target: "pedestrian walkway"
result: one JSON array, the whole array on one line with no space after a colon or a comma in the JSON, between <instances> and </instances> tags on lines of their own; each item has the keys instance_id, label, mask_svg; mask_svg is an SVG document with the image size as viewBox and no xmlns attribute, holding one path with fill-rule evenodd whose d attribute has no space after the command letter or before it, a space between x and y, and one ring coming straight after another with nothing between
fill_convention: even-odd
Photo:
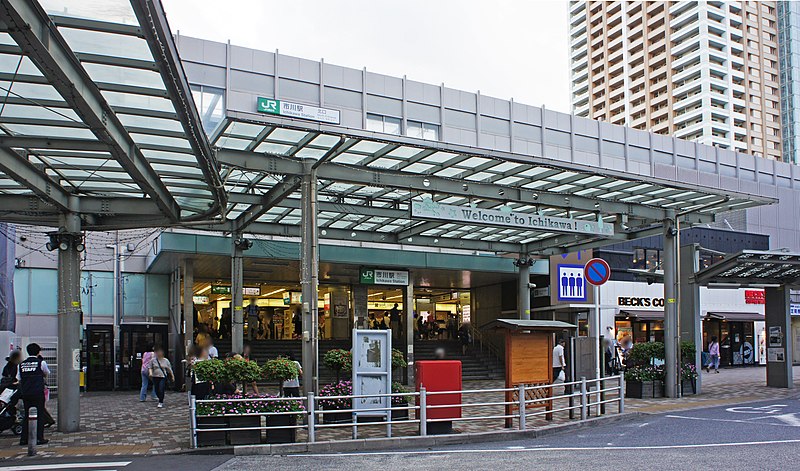
<instances>
[{"instance_id":1,"label":"pedestrian walkway","mask_svg":"<svg viewBox=\"0 0 800 471\"><path fill-rule=\"evenodd\" d=\"M64 435L52 429L46 431L50 444L39 447L39 455L47 457L150 455L182 451L189 448L189 414L186 395L182 393L168 393L166 401L166 408L158 409L155 401L139 402L137 392L90 392L81 396L81 432ZM765 383L765 367L723 369L719 374L703 372L704 394L688 396L681 399L626 399L627 412L656 413L769 399L783 399L800 395L800 390L766 388ZM460 433L480 432L504 429L504 419L487 419L479 421L454 422L454 429ZM0 434L0 459L23 457L27 450L18 445L19 438L6 431ZM504 415L503 405L483 405L476 407L464 407L462 413L464 417L487 417ZM553 413L553 421L541 417L527 419L529 429L571 421L567 411ZM351 438L352 427L317 430L317 440L338 440ZM503 393L464 394L463 403L504 402ZM492 389L505 387L503 381L464 381L463 389ZM385 436L385 425L370 426L359 425L358 432L360 438ZM393 436L417 435L418 423L393 425ZM800 389L800 367L795 367L796 386ZM617 404L608 404L606 413L617 413ZM51 400L47 407L55 415L57 405L55 400ZM299 431L297 439L303 442L306 438L306 431ZM562 400L554 407L559 408L567 406L567 400ZM561 394L561 387L556 387L555 394ZM516 427L518 423L514 419L511 426ZM267 388L266 392L275 393Z\"/></svg>"},{"instance_id":2,"label":"pedestrian walkway","mask_svg":"<svg viewBox=\"0 0 800 471\"><path fill-rule=\"evenodd\" d=\"M157 454L179 451L187 447L189 438L187 395L178 393L168 393L165 402L165 407L160 409L156 407L157 402L149 398L147 402L138 402L138 392L96 392L84 393L81 397L81 432L66 434L55 431L55 427L46 430L45 435L51 443L38 447L38 455L46 457L87 456L114 456ZM0 434L0 459L26 456L27 448L18 445L19 437L13 436L9 430ZM57 408L57 399L52 399L47 406L55 419Z\"/></svg>"},{"instance_id":3,"label":"pedestrian walkway","mask_svg":"<svg viewBox=\"0 0 800 471\"><path fill-rule=\"evenodd\" d=\"M719 373L701 371L702 394L694 395L688 395L679 399L626 399L626 410L647 413L656 413L754 401L769 399L784 399L800 396L800 366L794 366L793 371L795 389L775 388L766 387L766 367L750 367L722 369Z\"/></svg>"}]
</instances>

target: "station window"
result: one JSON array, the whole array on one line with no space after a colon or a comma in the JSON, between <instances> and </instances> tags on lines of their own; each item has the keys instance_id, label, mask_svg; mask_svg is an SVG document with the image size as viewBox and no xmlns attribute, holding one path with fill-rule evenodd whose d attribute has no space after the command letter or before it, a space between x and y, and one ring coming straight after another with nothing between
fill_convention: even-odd
<instances>
[{"instance_id":1,"label":"station window","mask_svg":"<svg viewBox=\"0 0 800 471\"><path fill-rule=\"evenodd\" d=\"M408 120L407 125L406 136L420 138L430 140L439 140L440 129L439 125Z\"/></svg>"},{"instance_id":2,"label":"station window","mask_svg":"<svg viewBox=\"0 0 800 471\"><path fill-rule=\"evenodd\" d=\"M389 134L397 135L401 135L401 119L392 117L368 113L367 116L367 120L366 124L367 130Z\"/></svg>"},{"instance_id":3,"label":"station window","mask_svg":"<svg viewBox=\"0 0 800 471\"><path fill-rule=\"evenodd\" d=\"M660 269L660 250L654 249L645 249L639 248L634 250L633 261L633 268L650 270L652 269Z\"/></svg>"},{"instance_id":4,"label":"station window","mask_svg":"<svg viewBox=\"0 0 800 471\"><path fill-rule=\"evenodd\" d=\"M224 116L224 89L200 85L191 85L190 88L197 108L200 112L200 117L205 131L209 135L222 120Z\"/></svg>"}]
</instances>

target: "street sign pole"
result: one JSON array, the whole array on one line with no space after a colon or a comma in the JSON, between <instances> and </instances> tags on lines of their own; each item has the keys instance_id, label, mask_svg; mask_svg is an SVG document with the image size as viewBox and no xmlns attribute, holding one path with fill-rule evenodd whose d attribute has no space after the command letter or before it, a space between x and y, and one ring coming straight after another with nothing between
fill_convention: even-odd
<instances>
[{"instance_id":1,"label":"street sign pole","mask_svg":"<svg viewBox=\"0 0 800 471\"><path fill-rule=\"evenodd\" d=\"M599 417L601 410L601 391L603 387L601 380L601 375L600 320L600 292L599 287L604 284L609 280L611 273L610 267L605 260L598 258L593 258L587 262L584 268L584 280L593 286L594 314L592 322L594 332L595 348L595 375L597 382L597 408L596 413Z\"/></svg>"}]
</instances>

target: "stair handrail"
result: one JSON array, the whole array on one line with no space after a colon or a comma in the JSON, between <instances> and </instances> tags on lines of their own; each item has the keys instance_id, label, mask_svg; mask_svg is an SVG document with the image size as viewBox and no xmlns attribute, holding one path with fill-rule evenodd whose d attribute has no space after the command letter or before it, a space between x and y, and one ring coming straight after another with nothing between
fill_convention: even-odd
<instances>
[{"instance_id":1,"label":"stair handrail","mask_svg":"<svg viewBox=\"0 0 800 471\"><path fill-rule=\"evenodd\" d=\"M474 346L476 339L479 344L481 353L483 353L484 348L499 361L501 361L501 354L498 348L490 342L488 342L485 340L482 332L472 325L470 324L468 328L470 332L471 342Z\"/></svg>"}]
</instances>

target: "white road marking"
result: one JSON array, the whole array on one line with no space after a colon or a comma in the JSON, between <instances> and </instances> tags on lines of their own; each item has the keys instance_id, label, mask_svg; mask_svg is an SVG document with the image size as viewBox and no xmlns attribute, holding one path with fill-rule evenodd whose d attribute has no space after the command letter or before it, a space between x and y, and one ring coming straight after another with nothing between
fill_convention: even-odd
<instances>
[{"instance_id":1,"label":"white road marking","mask_svg":"<svg viewBox=\"0 0 800 471\"><path fill-rule=\"evenodd\" d=\"M773 414L781 412L781 408L787 407L787 405L781 404L772 405L759 407L739 406L741 407L731 407L726 409L727 412L737 413L752 414Z\"/></svg>"},{"instance_id":2,"label":"white road marking","mask_svg":"<svg viewBox=\"0 0 800 471\"><path fill-rule=\"evenodd\" d=\"M90 468L108 468L125 467L131 463L131 461L120 461L116 462L102 462L70 463L48 464L0 467L0 471L28 471L51 470L69 469Z\"/></svg>"},{"instance_id":3,"label":"white road marking","mask_svg":"<svg viewBox=\"0 0 800 471\"><path fill-rule=\"evenodd\" d=\"M750 442L689 444L683 445L658 445L622 446L566 447L527 448L521 449L468 449L446 450L402 451L369 452L333 453L305 454L289 454L284 456L288 458L323 457L383 456L412 455L472 454L501 453L546 452L595 451L626 451L707 448L743 446L757 446L775 444L785 444L800 443L800 439L788 439L786 440L754 441Z\"/></svg>"},{"instance_id":4,"label":"white road marking","mask_svg":"<svg viewBox=\"0 0 800 471\"><path fill-rule=\"evenodd\" d=\"M724 419L714 418L696 417L673 415L667 415L664 417L668 418L690 420L703 421L726 422L730 423L755 424L754 420L758 419ZM760 422L760 424L783 427L794 427L794 425L790 425L785 423L766 423ZM767 417L760 417L763 418L777 418L781 416L769 416Z\"/></svg>"},{"instance_id":5,"label":"white road marking","mask_svg":"<svg viewBox=\"0 0 800 471\"><path fill-rule=\"evenodd\" d=\"M646 426L650 424L646 422L641 424L637 427L641 428Z\"/></svg>"}]
</instances>

